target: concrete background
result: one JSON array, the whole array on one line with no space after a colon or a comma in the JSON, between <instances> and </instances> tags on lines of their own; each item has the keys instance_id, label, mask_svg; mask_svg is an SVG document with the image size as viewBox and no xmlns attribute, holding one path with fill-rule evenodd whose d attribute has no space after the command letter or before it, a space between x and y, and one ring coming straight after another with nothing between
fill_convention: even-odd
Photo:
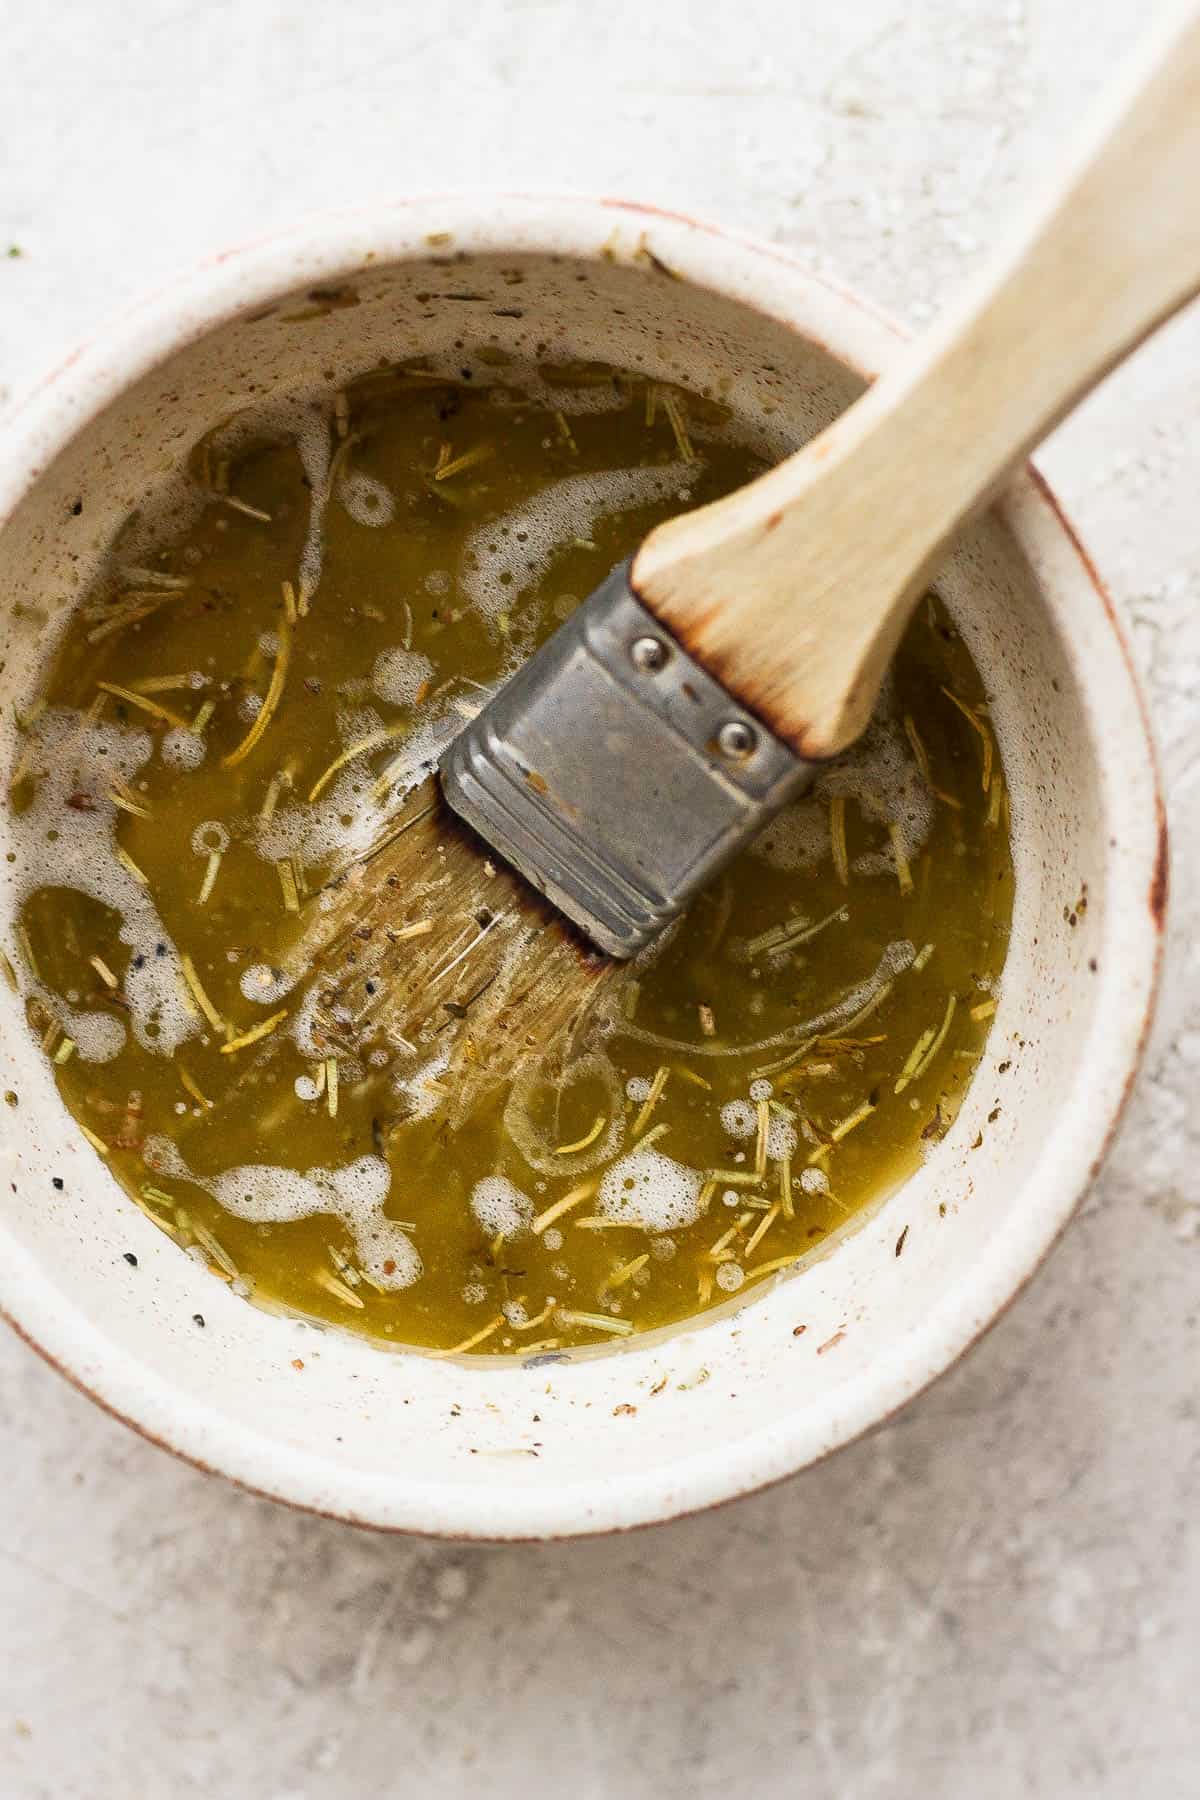
<instances>
[{"instance_id":1,"label":"concrete background","mask_svg":"<svg viewBox=\"0 0 1200 1800\"><path fill-rule=\"evenodd\" d=\"M466 1549L370 1537L259 1502L177 1464L102 1416L8 1334L0 1336L0 1787L3 1800L250 1800L420 1795L765 1796L1181 1800L1198 1792L1197 1297L1200 1292L1200 707L1200 315L1164 331L1061 432L1042 457L1135 627L1171 780L1176 852L1172 974L1158 1040L1117 1151L1048 1269L973 1356L888 1429L785 1487L707 1517L625 1539L551 1548ZM1117 0L839 0L609 0L475 0L471 2L61 0L52 8L0 0L0 250L0 368L4 404L18 397L96 321L212 249L287 223L304 210L483 180L622 192L702 212L781 242L918 323L987 247L1002 208L1126 52L1146 11Z\"/></svg>"}]
</instances>

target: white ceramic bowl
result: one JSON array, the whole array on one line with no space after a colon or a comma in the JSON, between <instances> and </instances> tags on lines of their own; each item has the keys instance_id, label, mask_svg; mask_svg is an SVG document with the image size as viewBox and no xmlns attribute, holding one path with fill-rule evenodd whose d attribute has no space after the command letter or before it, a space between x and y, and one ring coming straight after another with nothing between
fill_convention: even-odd
<instances>
[{"instance_id":1,"label":"white ceramic bowl","mask_svg":"<svg viewBox=\"0 0 1200 1800\"><path fill-rule=\"evenodd\" d=\"M963 540L941 584L987 680L1012 795L1017 881L1014 934L990 1046L954 1129L914 1178L818 1260L707 1323L570 1363L448 1362L386 1351L253 1309L195 1266L128 1202L63 1110L15 995L0 991L0 1086L18 1097L3 1113L0 1303L17 1330L101 1404L179 1454L269 1495L360 1523L464 1536L543 1537L631 1526L714 1504L797 1470L880 1421L955 1360L1012 1299L1059 1234L1102 1156L1134 1074L1153 1002L1166 888L1166 840L1153 754L1128 651L1101 582L1043 483L1029 471ZM0 667L5 767L14 755L12 720L116 525L216 418L271 393L461 341L608 359L730 394L746 409L776 407L800 438L825 425L896 350L895 329L859 301L811 277L784 255L671 214L610 202L487 196L431 198L323 222L220 259L79 351L9 424L0 457ZM0 855L0 938L11 941L12 901ZM316 288L350 303L315 310L303 300Z\"/></svg>"}]
</instances>

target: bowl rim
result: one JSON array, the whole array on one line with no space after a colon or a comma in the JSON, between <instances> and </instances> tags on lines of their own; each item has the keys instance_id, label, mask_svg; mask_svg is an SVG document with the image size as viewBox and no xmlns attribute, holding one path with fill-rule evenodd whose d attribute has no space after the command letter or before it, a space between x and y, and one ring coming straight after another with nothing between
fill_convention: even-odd
<instances>
[{"instance_id":1,"label":"bowl rim","mask_svg":"<svg viewBox=\"0 0 1200 1800\"><path fill-rule=\"evenodd\" d=\"M1144 853L1113 867L1114 911L1126 919L1118 1017L1106 1017L1109 1102L1093 1111L1055 1191L1029 1210L1024 1229L977 1281L962 1281L957 1305L942 1304L919 1372L912 1356L890 1376L859 1383L824 1444L814 1450L790 1422L772 1427L769 1453L752 1438L736 1448L639 1473L637 1498L597 1495L583 1513L566 1482L519 1517L520 1497L502 1525L484 1500L447 1510L431 1496L393 1505L355 1478L338 1493L338 1467L305 1451L290 1452L216 1410L187 1401L169 1417L146 1390L144 1407L131 1404L131 1386L82 1303L45 1283L0 1282L0 1315L40 1355L103 1409L192 1465L303 1510L373 1528L483 1540L593 1535L697 1512L780 1481L881 1424L957 1362L1013 1304L1061 1236L1108 1151L1136 1077L1149 1036L1162 966L1169 858L1165 803L1149 714L1124 627L1100 574L1044 477L1031 463L997 505L1024 550L1040 549L1092 590L1125 686L1118 808L1150 807L1152 825ZM778 246L675 211L610 197L485 189L416 195L381 206L310 215L291 228L218 253L117 315L63 360L12 410L0 463L0 526L75 435L137 379L191 342L303 283L330 281L430 255L429 233L447 231L470 254L540 251L596 260L614 227L659 234L687 251L687 281L773 317L867 379L875 375L905 333L885 312ZM404 1480L391 1474L376 1481L399 1490Z\"/></svg>"}]
</instances>

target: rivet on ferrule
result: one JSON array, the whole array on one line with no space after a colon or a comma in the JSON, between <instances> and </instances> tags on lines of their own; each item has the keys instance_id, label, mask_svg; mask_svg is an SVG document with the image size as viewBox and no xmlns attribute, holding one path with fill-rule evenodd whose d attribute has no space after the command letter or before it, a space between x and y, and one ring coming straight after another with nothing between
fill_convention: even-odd
<instances>
[{"instance_id":1,"label":"rivet on ferrule","mask_svg":"<svg viewBox=\"0 0 1200 1800\"><path fill-rule=\"evenodd\" d=\"M743 721L732 720L722 725L717 735L717 745L722 755L733 761L744 761L757 749L757 736L752 727Z\"/></svg>"},{"instance_id":2,"label":"rivet on ferrule","mask_svg":"<svg viewBox=\"0 0 1200 1800\"><path fill-rule=\"evenodd\" d=\"M648 636L636 638L630 648L630 657L634 666L643 673L657 673L666 665L669 655L667 647L661 640Z\"/></svg>"}]
</instances>

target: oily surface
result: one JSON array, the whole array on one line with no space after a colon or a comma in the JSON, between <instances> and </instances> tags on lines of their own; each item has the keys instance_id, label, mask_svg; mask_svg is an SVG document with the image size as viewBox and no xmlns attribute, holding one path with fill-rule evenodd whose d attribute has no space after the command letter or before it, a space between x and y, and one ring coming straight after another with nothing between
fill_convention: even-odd
<instances>
[{"instance_id":1,"label":"oily surface","mask_svg":"<svg viewBox=\"0 0 1200 1800\"><path fill-rule=\"evenodd\" d=\"M763 466L710 403L592 366L529 372L476 361L452 370L390 372L262 421L233 421L193 452L186 522L136 521L72 625L29 728L12 795L31 858L19 979L66 1102L133 1198L217 1273L254 1297L400 1343L525 1354L600 1342L671 1322L770 1279L909 1172L952 1120L986 1032L1012 908L1005 796L979 677L950 622L932 599L915 617L872 731L720 879L656 956L612 979L580 1039L465 1109L438 1074L436 1042L362 1047L316 1039L290 957L328 877L376 837L450 732L658 519L734 487Z\"/></svg>"}]
</instances>

